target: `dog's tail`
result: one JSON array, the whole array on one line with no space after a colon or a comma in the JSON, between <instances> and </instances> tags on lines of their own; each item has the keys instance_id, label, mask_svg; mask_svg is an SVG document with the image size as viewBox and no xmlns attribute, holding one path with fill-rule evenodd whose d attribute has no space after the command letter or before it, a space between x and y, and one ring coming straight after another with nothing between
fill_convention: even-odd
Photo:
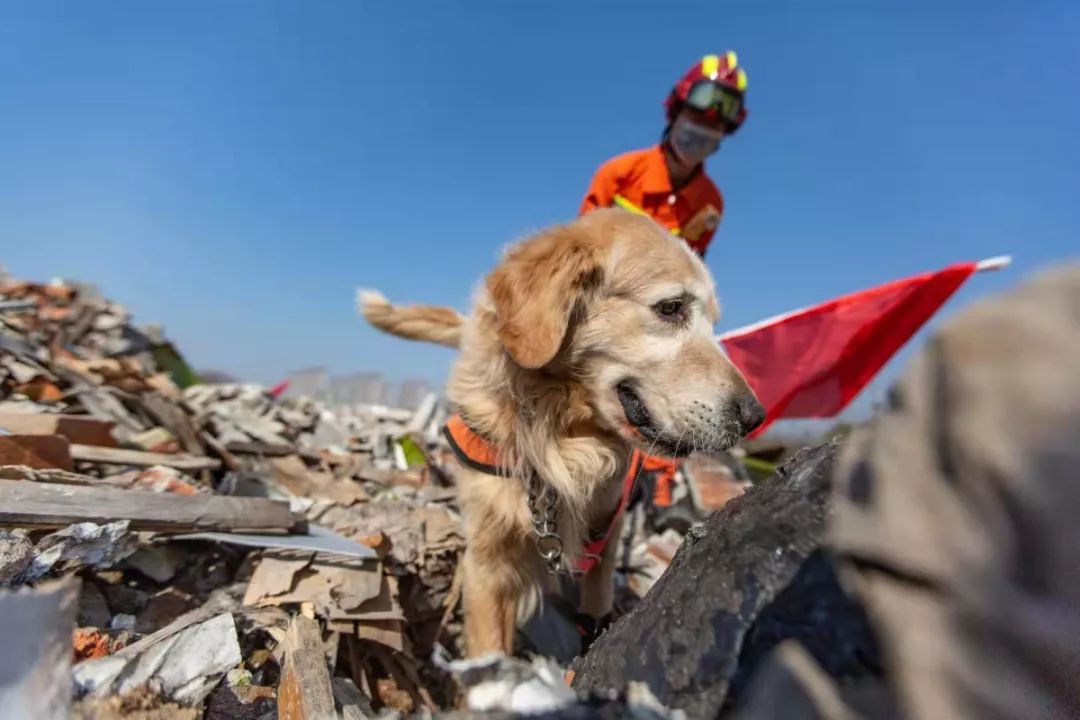
<instances>
[{"instance_id":1,"label":"dog's tail","mask_svg":"<svg viewBox=\"0 0 1080 720\"><path fill-rule=\"evenodd\" d=\"M459 348L461 332L465 321L465 317L452 308L426 305L398 306L394 305L378 291L359 289L356 296L357 310L370 324L383 331L404 338L429 342L455 348Z\"/></svg>"}]
</instances>

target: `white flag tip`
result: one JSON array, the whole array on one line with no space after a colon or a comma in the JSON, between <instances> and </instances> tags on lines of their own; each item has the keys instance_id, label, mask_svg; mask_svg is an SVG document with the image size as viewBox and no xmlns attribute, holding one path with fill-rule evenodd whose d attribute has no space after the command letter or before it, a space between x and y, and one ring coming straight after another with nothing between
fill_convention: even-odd
<instances>
[{"instance_id":1,"label":"white flag tip","mask_svg":"<svg viewBox=\"0 0 1080 720\"><path fill-rule=\"evenodd\" d=\"M985 259L976 263L976 272L993 271L1000 270L1010 265L1013 259L1010 255L1002 255Z\"/></svg>"}]
</instances>

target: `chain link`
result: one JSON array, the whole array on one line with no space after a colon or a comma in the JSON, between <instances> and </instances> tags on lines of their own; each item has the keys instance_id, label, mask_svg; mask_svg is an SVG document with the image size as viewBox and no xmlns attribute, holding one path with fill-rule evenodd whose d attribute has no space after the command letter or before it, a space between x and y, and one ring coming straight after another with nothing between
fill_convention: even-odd
<instances>
[{"instance_id":1,"label":"chain link","mask_svg":"<svg viewBox=\"0 0 1080 720\"><path fill-rule=\"evenodd\" d=\"M560 571L563 547L561 539L558 534L557 516L558 510L558 495L548 486L541 481L534 472L527 483L528 507L532 521L539 555L545 560L549 574L556 574Z\"/></svg>"}]
</instances>

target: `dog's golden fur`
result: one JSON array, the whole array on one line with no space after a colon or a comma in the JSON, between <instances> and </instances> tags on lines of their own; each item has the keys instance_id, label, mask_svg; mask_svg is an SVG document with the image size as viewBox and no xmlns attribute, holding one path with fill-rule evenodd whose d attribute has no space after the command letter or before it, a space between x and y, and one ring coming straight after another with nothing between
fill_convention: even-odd
<instances>
[{"instance_id":1,"label":"dog's golden fur","mask_svg":"<svg viewBox=\"0 0 1080 720\"><path fill-rule=\"evenodd\" d=\"M409 339L422 340L455 348L459 347L461 331L465 318L456 311L450 308L425 305L417 305L409 307L400 307L392 305L381 293L371 290L360 290L357 294L357 304L361 313L369 323L385 332Z\"/></svg>"},{"instance_id":2,"label":"dog's golden fur","mask_svg":"<svg viewBox=\"0 0 1080 720\"><path fill-rule=\"evenodd\" d=\"M474 429L498 447L515 480L461 468L457 485L468 536L463 568L466 648L470 657L487 651L511 652L519 614L545 578L534 540L524 481L532 473L559 495L558 525L565 561L572 567L591 529L603 529L617 506L624 472L633 446L654 454L685 454L694 450L716 451L729 447L760 420L760 408L739 372L726 360L712 333L719 311L712 280L701 259L651 220L619 209L594 211L567 224L545 229L511 248L479 289L468 317L446 308L394 306L375 292L359 295L360 310L376 327L398 335L459 347L447 388L448 398ZM582 610L599 619L611 609L615 542L610 542L600 563L582 579Z\"/></svg>"}]
</instances>

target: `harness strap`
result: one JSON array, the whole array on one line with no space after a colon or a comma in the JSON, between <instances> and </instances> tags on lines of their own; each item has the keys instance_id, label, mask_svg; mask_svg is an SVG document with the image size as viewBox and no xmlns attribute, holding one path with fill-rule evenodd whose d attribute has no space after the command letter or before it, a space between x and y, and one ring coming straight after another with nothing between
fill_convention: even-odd
<instances>
[{"instance_id":1,"label":"harness strap","mask_svg":"<svg viewBox=\"0 0 1080 720\"><path fill-rule=\"evenodd\" d=\"M505 477L511 474L502 466L497 448L469 427L459 413L449 418L442 431L456 457L463 464L482 473ZM623 480L620 501L604 533L586 543L577 564L577 572L585 574L598 564L619 520L625 511L645 457L640 451L633 450Z\"/></svg>"},{"instance_id":2,"label":"harness strap","mask_svg":"<svg viewBox=\"0 0 1080 720\"><path fill-rule=\"evenodd\" d=\"M464 465L483 473L505 477L509 475L500 462L500 457L497 448L468 426L460 414L456 414L448 419L442 431L457 459Z\"/></svg>"},{"instance_id":3,"label":"harness strap","mask_svg":"<svg viewBox=\"0 0 1080 720\"><path fill-rule=\"evenodd\" d=\"M623 487L620 502L610 521L606 532L600 537L584 545L582 556L577 561L577 571L583 574L588 572L600 562L603 553L620 519L625 511L634 488L637 477L640 471L644 456L641 452L635 449L632 453L623 482Z\"/></svg>"}]
</instances>

